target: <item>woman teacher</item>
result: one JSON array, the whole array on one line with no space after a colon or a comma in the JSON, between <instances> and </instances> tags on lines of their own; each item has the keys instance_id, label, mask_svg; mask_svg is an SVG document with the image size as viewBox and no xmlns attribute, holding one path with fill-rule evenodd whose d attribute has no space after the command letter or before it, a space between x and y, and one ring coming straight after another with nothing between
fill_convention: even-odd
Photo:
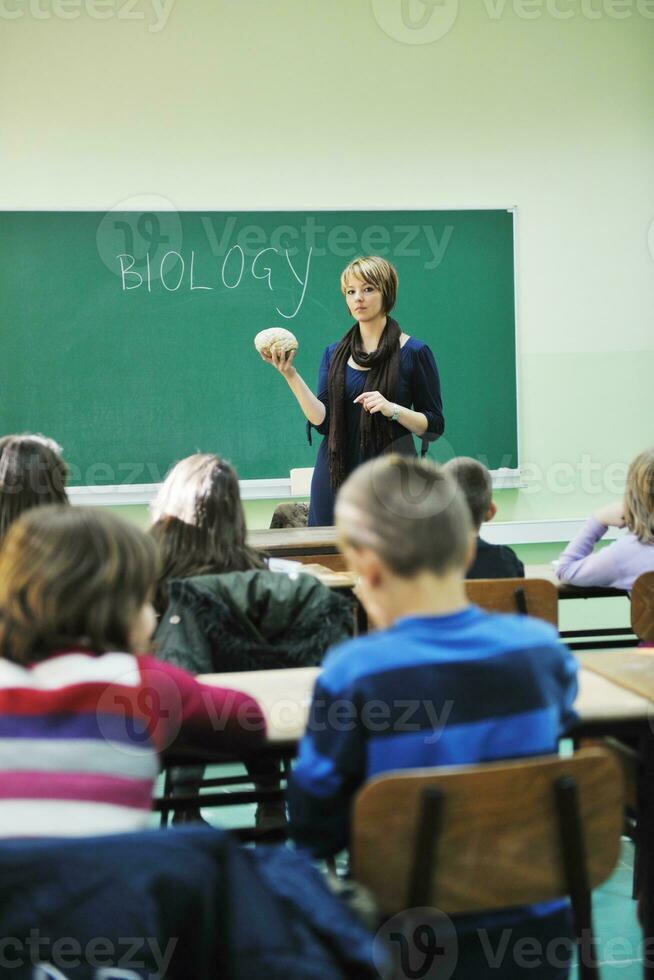
<instances>
[{"instance_id":1,"label":"woman teacher","mask_svg":"<svg viewBox=\"0 0 654 980\"><path fill-rule=\"evenodd\" d=\"M381 257L363 257L353 260L342 273L341 286L349 312L356 321L341 340L327 347L320 366L317 396L313 394L294 366L295 350L286 356L273 350L270 357L262 356L283 375L308 421L307 430L310 443L312 426L324 437L319 450L312 480L308 525L312 526L333 525L335 494L350 472L365 460L390 451L416 456L413 434L423 439L423 456L426 451L426 442L437 438L444 430L439 377L433 354L425 343L406 334L389 314L395 304L398 282L396 269Z\"/></svg>"}]
</instances>

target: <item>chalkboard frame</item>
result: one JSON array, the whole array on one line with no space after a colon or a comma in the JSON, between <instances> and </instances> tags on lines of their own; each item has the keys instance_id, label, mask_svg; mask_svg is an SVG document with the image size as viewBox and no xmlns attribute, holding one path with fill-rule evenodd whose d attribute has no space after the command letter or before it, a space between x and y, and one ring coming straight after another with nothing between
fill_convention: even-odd
<instances>
[{"instance_id":1,"label":"chalkboard frame","mask_svg":"<svg viewBox=\"0 0 654 980\"><path fill-rule=\"evenodd\" d=\"M370 208L345 209L341 207L301 208L296 206L286 209L280 207L251 209L219 208L185 209L176 213L204 215L213 214L263 215L285 211L292 213L330 214L346 211L352 214L375 212L385 215L400 212L428 210L433 213L506 212L512 215L513 251L512 255L513 269L514 366L515 386L515 434L517 449L517 466L492 470L496 488L522 486L520 475L521 445L520 412L520 382L518 368L520 331L519 327L518 250L518 206L491 206L487 205L427 208L387 206L382 209ZM79 485L71 487L71 495L75 502L101 504L133 504L146 503L152 498L160 483L130 483ZM290 496L290 479L285 477L240 480L243 499L274 499ZM44 214L43 209L5 209L0 215L0 221L3 214ZM99 213L86 208L52 209L51 213L64 214L75 213L80 214ZM119 206L104 212L108 215L121 210ZM170 212L177 210L171 207Z\"/></svg>"}]
</instances>

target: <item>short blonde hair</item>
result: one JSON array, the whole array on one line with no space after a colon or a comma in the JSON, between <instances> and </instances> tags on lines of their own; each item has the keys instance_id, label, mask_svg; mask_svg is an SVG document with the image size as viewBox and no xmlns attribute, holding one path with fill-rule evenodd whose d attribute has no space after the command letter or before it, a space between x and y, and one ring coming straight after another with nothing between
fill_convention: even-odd
<instances>
[{"instance_id":1,"label":"short blonde hair","mask_svg":"<svg viewBox=\"0 0 654 980\"><path fill-rule=\"evenodd\" d=\"M472 527L470 512L462 493L454 479L433 463L425 459L391 454L374 459L358 467L343 484L336 501L336 521L340 540L354 548L369 548L378 554L394 573L402 577L411 577L426 569L440 576L454 569L465 570Z\"/></svg>"},{"instance_id":2,"label":"short blonde hair","mask_svg":"<svg viewBox=\"0 0 654 980\"><path fill-rule=\"evenodd\" d=\"M654 541L654 446L635 458L631 463L628 471L624 501L624 514L626 525L642 543L650 543Z\"/></svg>"},{"instance_id":3,"label":"short blonde hair","mask_svg":"<svg viewBox=\"0 0 654 980\"><path fill-rule=\"evenodd\" d=\"M341 290L345 296L349 278L355 277L377 288L382 292L384 312L389 313L395 305L398 285L398 277L397 272L393 265L383 258L378 256L370 256L355 258L343 271L341 275Z\"/></svg>"}]
</instances>

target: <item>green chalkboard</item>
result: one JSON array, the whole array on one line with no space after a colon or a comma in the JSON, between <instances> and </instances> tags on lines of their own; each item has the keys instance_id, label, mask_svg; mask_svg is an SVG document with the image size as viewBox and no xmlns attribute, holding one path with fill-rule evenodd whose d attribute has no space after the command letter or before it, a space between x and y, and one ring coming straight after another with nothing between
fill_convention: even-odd
<instances>
[{"instance_id":1,"label":"green chalkboard","mask_svg":"<svg viewBox=\"0 0 654 980\"><path fill-rule=\"evenodd\" d=\"M258 330L285 325L299 337L298 369L314 389L323 348L343 335L350 323L339 285L340 270L357 254L383 254L396 265L401 282L395 315L404 331L431 344L441 374L446 430L444 439L429 450L436 459L462 454L485 457L490 467L518 467L515 343L513 213L506 210L465 211L191 212L3 212L0 216L0 288L4 326L0 362L0 420L2 432L37 430L59 440L71 465L74 485L158 482L173 461L197 450L221 452L235 464L242 479L286 478L291 467L312 466L317 449L307 444L303 416L284 380L258 357L252 342Z\"/></svg>"}]
</instances>

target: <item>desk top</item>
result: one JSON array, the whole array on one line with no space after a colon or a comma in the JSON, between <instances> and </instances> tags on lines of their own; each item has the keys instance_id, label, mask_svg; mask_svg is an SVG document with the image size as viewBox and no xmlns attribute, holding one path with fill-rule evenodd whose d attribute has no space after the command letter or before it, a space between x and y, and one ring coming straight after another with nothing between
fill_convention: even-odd
<instances>
[{"instance_id":1,"label":"desk top","mask_svg":"<svg viewBox=\"0 0 654 980\"><path fill-rule=\"evenodd\" d=\"M541 578L551 582L558 588L559 598L565 599L576 598L600 598L628 596L627 592L619 589L600 587L581 587L569 585L559 582L552 565L547 564L530 564L525 566L525 573L527 578Z\"/></svg>"},{"instance_id":2,"label":"desk top","mask_svg":"<svg viewBox=\"0 0 654 980\"><path fill-rule=\"evenodd\" d=\"M205 683L232 688L249 694L258 700L266 718L269 742L296 742L304 734L313 688L320 668L290 668L278 670L202 675L199 679ZM596 724L621 722L647 722L653 715L652 704L645 698L635 694L582 666L579 673L579 691L575 706L582 724ZM604 651L584 652L583 663L592 663L592 657L603 657Z\"/></svg>"},{"instance_id":3,"label":"desk top","mask_svg":"<svg viewBox=\"0 0 654 980\"><path fill-rule=\"evenodd\" d=\"M343 588L348 589L353 588L357 581L357 577L354 573L346 571L335 571L325 566L315 563L303 563L298 569L298 573L305 573L312 574L324 584L332 588Z\"/></svg>"},{"instance_id":4,"label":"desk top","mask_svg":"<svg viewBox=\"0 0 654 980\"><path fill-rule=\"evenodd\" d=\"M258 530L248 532L248 542L251 546L277 557L289 557L316 554L338 554L335 527L308 527ZM562 584L558 580L551 564L530 564L525 567L526 577L545 579L556 585L561 599L614 597L629 595L622 590L603 588L584 588Z\"/></svg>"},{"instance_id":5,"label":"desk top","mask_svg":"<svg viewBox=\"0 0 654 980\"><path fill-rule=\"evenodd\" d=\"M247 539L249 545L258 549L281 556L290 552L311 554L317 548L323 548L330 549L332 554L337 552L336 539L336 528L332 526L325 527L304 527L273 529L253 530L248 532Z\"/></svg>"},{"instance_id":6,"label":"desk top","mask_svg":"<svg viewBox=\"0 0 654 980\"><path fill-rule=\"evenodd\" d=\"M604 588L580 588L559 583L551 566L546 564L525 566L526 577L530 579L539 578L550 582L557 587L560 599L573 599L627 596L629 594L621 590ZM318 563L303 563L299 571L305 572L315 575L326 585L333 588L352 588L356 583L356 575L348 571L335 571Z\"/></svg>"}]
</instances>

